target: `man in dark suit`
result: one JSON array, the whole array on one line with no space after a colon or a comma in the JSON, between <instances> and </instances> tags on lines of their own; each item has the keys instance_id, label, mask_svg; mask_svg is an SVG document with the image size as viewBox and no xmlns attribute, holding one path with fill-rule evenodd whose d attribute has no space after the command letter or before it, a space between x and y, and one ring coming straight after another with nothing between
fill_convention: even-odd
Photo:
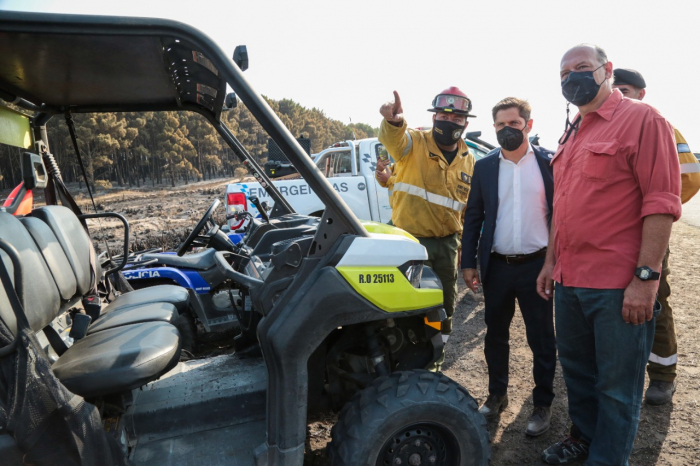
<instances>
[{"instance_id":1,"label":"man in dark suit","mask_svg":"<svg viewBox=\"0 0 700 466\"><path fill-rule=\"evenodd\" d=\"M552 210L553 176L550 164L552 152L530 144L528 138L532 127L531 108L527 101L511 97L504 99L493 108L492 113L500 147L476 163L472 180L472 189L467 204L462 242L462 257L461 264L464 280L469 288L476 292L480 283L477 267L477 256L480 263L485 303L485 319L487 327L484 350L489 372L489 396L480 410L487 418L496 417L508 404L509 329L515 310L515 302L517 298L526 327L527 341L533 353L535 387L533 391L534 409L529 421L526 433L531 436L539 436L549 430L556 358L556 346L553 322L553 304L537 294L536 281L545 259Z\"/></svg>"}]
</instances>

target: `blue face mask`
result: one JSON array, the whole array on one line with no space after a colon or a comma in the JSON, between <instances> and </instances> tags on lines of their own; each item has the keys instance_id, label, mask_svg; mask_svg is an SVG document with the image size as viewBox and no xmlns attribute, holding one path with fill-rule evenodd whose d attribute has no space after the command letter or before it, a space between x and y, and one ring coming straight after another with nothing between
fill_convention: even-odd
<instances>
[{"instance_id":1,"label":"blue face mask","mask_svg":"<svg viewBox=\"0 0 700 466\"><path fill-rule=\"evenodd\" d=\"M593 73L605 65L601 66L592 71L578 72L570 72L566 79L561 82L562 90L563 95L567 101L579 107L590 103L596 96L602 84L596 83Z\"/></svg>"}]
</instances>

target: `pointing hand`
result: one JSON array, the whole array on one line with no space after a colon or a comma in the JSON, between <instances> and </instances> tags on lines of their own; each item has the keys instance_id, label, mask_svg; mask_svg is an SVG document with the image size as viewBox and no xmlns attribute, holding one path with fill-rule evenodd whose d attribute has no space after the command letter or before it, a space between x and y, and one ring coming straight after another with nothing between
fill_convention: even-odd
<instances>
[{"instance_id":1,"label":"pointing hand","mask_svg":"<svg viewBox=\"0 0 700 466\"><path fill-rule=\"evenodd\" d=\"M399 123L403 121L403 111L400 97L398 93L394 90L394 101L387 102L380 107L380 114L388 121L392 123Z\"/></svg>"}]
</instances>

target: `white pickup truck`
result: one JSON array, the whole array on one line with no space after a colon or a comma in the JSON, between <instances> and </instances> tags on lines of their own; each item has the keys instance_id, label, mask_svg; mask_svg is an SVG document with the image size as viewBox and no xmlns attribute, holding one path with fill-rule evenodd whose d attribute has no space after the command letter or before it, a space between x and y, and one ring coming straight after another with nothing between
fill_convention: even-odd
<instances>
[{"instance_id":1,"label":"white pickup truck","mask_svg":"<svg viewBox=\"0 0 700 466\"><path fill-rule=\"evenodd\" d=\"M387 189L380 186L374 176L378 154L388 154L376 137L359 140L341 142L315 155L314 162L359 219L387 223L392 218ZM301 214L321 216L324 205L299 175L289 175L272 181L273 183L296 211ZM226 190L225 205L229 215L237 211L247 211L256 217L260 216L257 208L248 201L248 197L258 197L261 202L270 201L268 194L257 182L228 183ZM465 140L477 160L488 154L488 149L469 140ZM245 226L243 221L228 220L232 232Z\"/></svg>"}]
</instances>

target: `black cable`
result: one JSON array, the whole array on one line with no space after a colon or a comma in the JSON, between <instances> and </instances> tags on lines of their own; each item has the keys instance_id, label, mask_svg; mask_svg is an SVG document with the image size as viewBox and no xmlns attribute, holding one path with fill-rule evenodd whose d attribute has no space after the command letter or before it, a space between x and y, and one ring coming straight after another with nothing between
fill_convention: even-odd
<instances>
[{"instance_id":1,"label":"black cable","mask_svg":"<svg viewBox=\"0 0 700 466\"><path fill-rule=\"evenodd\" d=\"M81 171L86 184L87 190L93 206L95 213L98 213L97 207L92 194L89 181L86 172L80 152L78 144L73 120L72 115L69 111L65 115L67 124L69 129L70 136L76 153Z\"/></svg>"},{"instance_id":2,"label":"black cable","mask_svg":"<svg viewBox=\"0 0 700 466\"><path fill-rule=\"evenodd\" d=\"M78 144L75 130L74 121L70 112L66 112L65 116L70 135L81 170L92 205L96 215L98 212L90 186ZM107 254L111 263L113 263L113 258L111 254L100 218L98 216L98 223ZM95 288L99 278L96 274L97 270L96 263L94 268L95 278Z\"/></svg>"},{"instance_id":3,"label":"black cable","mask_svg":"<svg viewBox=\"0 0 700 466\"><path fill-rule=\"evenodd\" d=\"M569 104L567 103L566 111L567 113L567 117L565 127L565 131L558 141L559 145L567 144L566 143L570 137L572 132L577 132L579 128L581 120L581 116L579 114L572 124L570 121L569 116Z\"/></svg>"}]
</instances>

